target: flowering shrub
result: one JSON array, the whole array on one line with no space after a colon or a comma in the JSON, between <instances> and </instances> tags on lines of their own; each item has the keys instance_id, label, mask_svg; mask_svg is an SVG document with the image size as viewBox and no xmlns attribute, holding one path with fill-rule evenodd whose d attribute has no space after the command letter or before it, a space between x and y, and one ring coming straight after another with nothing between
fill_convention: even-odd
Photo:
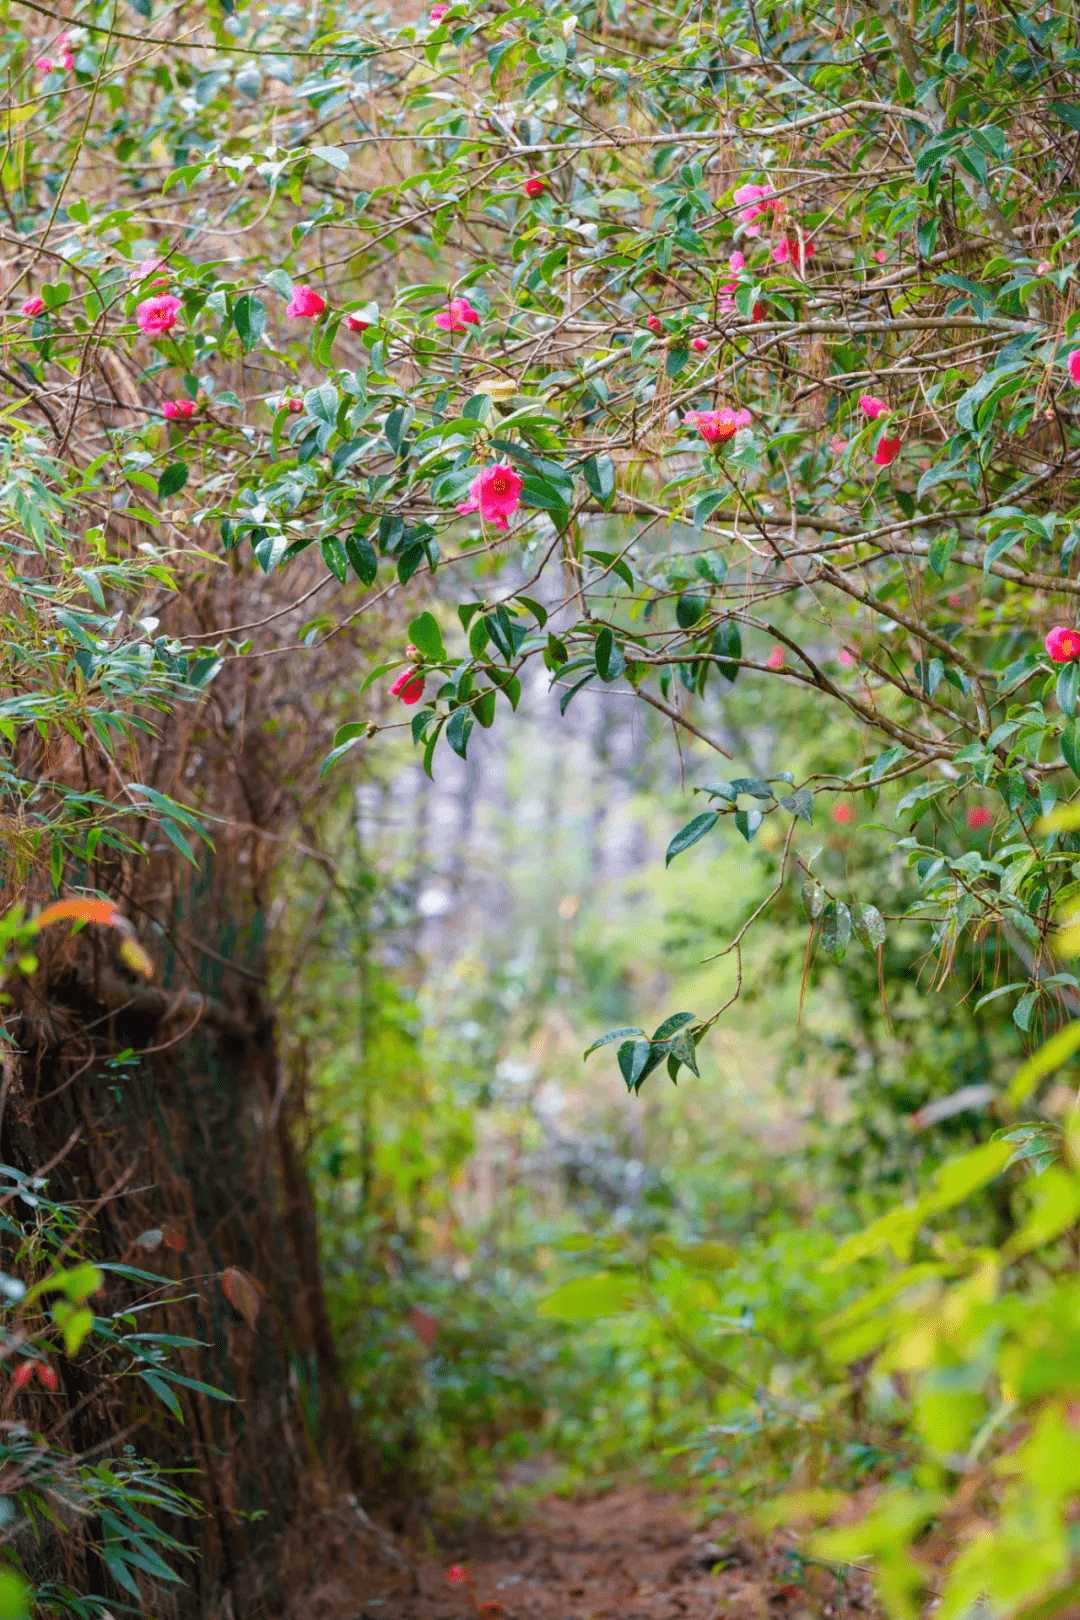
<instances>
[{"instance_id":1,"label":"flowering shrub","mask_svg":"<svg viewBox=\"0 0 1080 1620\"><path fill-rule=\"evenodd\" d=\"M303 655L364 615L397 614L418 653L389 689L376 662L327 763L401 724L430 774L468 751L475 728L509 724L534 673L557 688L563 714L586 688L663 717L685 744L688 786L704 795L668 850L671 861L720 836L775 850L779 911L803 896L808 950L880 952L892 926L874 878L815 877L832 808L862 802L879 875L908 862L921 891L909 921L944 980L963 938L1001 942L1001 994L1024 1038L1048 1030L1076 985L1066 970L1080 849L1077 631L1080 461L1076 287L1072 14L871 3L843 19L792 4L660 9L576 0L564 10L440 5L390 22L374 9L205 7L192 34L142 0L122 20L93 0L62 42L39 13L6 12L7 384L3 465L5 827L11 861L58 886L133 853L131 825L149 816L184 860L201 834L198 770L169 796L124 774L123 741L203 695L224 661ZM725 1012L716 1003L602 1037L634 1093L661 1067L676 1079ZM851 769L795 780L782 729L765 725L783 687L798 687L850 731ZM180 607L208 558L224 573L274 580L298 622L286 643L277 611L195 627ZM718 766L745 743L723 728L733 682L758 693L763 754ZM52 786L56 760L92 745L107 763L105 790ZM983 849L956 837L972 799L1000 806ZM199 398L199 431L165 428L175 408ZM726 943L742 986L742 929ZM1050 1564L1076 1558L1058 1536Z\"/></svg>"}]
</instances>

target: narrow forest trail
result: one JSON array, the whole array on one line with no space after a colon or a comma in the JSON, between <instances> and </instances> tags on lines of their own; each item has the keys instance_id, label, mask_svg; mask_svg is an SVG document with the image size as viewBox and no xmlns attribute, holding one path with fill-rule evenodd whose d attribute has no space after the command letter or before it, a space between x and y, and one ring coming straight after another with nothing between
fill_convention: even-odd
<instances>
[{"instance_id":1,"label":"narrow forest trail","mask_svg":"<svg viewBox=\"0 0 1080 1620\"><path fill-rule=\"evenodd\" d=\"M695 1530L684 1499L628 1488L592 1499L550 1499L538 1505L528 1523L471 1551L461 1546L443 1560L423 1559L408 1578L355 1597L349 1612L357 1620L466 1620L477 1614L515 1620L719 1620L831 1620L871 1610L868 1589L848 1583L842 1592L831 1574L799 1559L793 1538L779 1535L767 1543L739 1531L731 1520L719 1520ZM455 1562L468 1569L473 1588L447 1583L447 1568Z\"/></svg>"}]
</instances>

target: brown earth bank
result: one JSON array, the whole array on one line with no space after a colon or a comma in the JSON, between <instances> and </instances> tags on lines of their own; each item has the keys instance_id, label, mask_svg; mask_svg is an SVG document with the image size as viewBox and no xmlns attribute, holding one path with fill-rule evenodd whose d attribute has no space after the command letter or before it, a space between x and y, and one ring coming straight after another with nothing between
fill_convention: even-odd
<instances>
[{"instance_id":1,"label":"brown earth bank","mask_svg":"<svg viewBox=\"0 0 1080 1620\"><path fill-rule=\"evenodd\" d=\"M802 1559L795 1536L759 1537L726 1518L696 1528L686 1499L626 1488L592 1499L550 1499L538 1505L524 1527L486 1539L483 1545L450 1547L446 1556L410 1559L410 1571L385 1572L382 1585L366 1581L350 1592L345 1581L333 1582L311 1595L306 1612L317 1620L467 1620L474 1615L497 1620L682 1620L843 1620L844 1615L872 1613L869 1589L862 1576L839 1583L833 1573ZM457 1564L467 1572L468 1581L448 1582L447 1569Z\"/></svg>"}]
</instances>

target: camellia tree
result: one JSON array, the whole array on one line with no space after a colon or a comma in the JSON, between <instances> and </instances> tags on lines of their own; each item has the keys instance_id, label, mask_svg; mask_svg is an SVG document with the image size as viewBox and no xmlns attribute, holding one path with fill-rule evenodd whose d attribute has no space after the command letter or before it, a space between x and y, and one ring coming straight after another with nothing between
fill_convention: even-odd
<instances>
[{"instance_id":1,"label":"camellia tree","mask_svg":"<svg viewBox=\"0 0 1080 1620\"><path fill-rule=\"evenodd\" d=\"M813 937L839 963L854 937L879 952L888 926L880 905L815 869L815 817L871 807L882 844L916 869L928 951L943 982L963 937L997 931L1016 966L997 984L1025 1035L1053 1025L1078 994L1059 929L1077 893L1080 657L1077 578L1080 339L1074 347L1080 44L1072 8L911 2L628 5L626 0L438 4L425 15L251 4L92 0L67 10L5 4L3 413L5 850L9 891L126 898L143 854L197 864L215 826L264 825L274 763L238 797L198 751L206 737L292 741L273 717L299 691L329 769L388 727L408 726L429 773L482 729L510 725L529 665L544 665L564 712L586 686L643 704L720 758L668 859L730 825L747 842L773 817L783 831L779 890L800 884ZM795 781L783 758L728 767L718 728L733 681L758 683L762 714L781 683L798 683L852 723L851 774ZM724 1010L607 1034L631 1090L664 1063L674 1078ZM1067 1586L1069 1553L998 1607L1000 1613ZM153 751L182 720L191 747ZM396 638L381 663L365 626Z\"/></svg>"}]
</instances>

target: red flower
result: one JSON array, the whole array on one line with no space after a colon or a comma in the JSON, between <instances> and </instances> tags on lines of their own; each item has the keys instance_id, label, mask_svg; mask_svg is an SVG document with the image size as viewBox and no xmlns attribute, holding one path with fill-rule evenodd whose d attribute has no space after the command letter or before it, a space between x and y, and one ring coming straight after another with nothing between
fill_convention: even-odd
<instances>
[{"instance_id":1,"label":"red flower","mask_svg":"<svg viewBox=\"0 0 1080 1620\"><path fill-rule=\"evenodd\" d=\"M28 299L21 305L21 311L24 316L30 317L34 317L43 313L45 309L44 298L39 295Z\"/></svg>"},{"instance_id":2,"label":"red flower","mask_svg":"<svg viewBox=\"0 0 1080 1620\"><path fill-rule=\"evenodd\" d=\"M1064 627L1055 627L1050 630L1045 639L1046 650L1054 662L1059 664L1073 661L1080 657L1080 632Z\"/></svg>"},{"instance_id":3,"label":"red flower","mask_svg":"<svg viewBox=\"0 0 1080 1620\"><path fill-rule=\"evenodd\" d=\"M458 505L457 511L464 516L479 511L484 522L504 531L508 528L508 521L518 508L523 481L510 464L497 463L477 474L470 484L468 501Z\"/></svg>"},{"instance_id":4,"label":"red flower","mask_svg":"<svg viewBox=\"0 0 1080 1620\"><path fill-rule=\"evenodd\" d=\"M467 1572L462 1566L456 1565L452 1565L447 1569L445 1577L448 1584L455 1585L460 1584L467 1580Z\"/></svg>"},{"instance_id":5,"label":"red flower","mask_svg":"<svg viewBox=\"0 0 1080 1620\"><path fill-rule=\"evenodd\" d=\"M354 332L362 332L369 329L370 323L361 319L354 315L350 314L346 316L346 325L348 330Z\"/></svg>"},{"instance_id":6,"label":"red flower","mask_svg":"<svg viewBox=\"0 0 1080 1620\"><path fill-rule=\"evenodd\" d=\"M412 667L408 667L398 676L389 689L389 695L399 697L405 706L410 706L418 702L423 695L425 680L424 674Z\"/></svg>"},{"instance_id":7,"label":"red flower","mask_svg":"<svg viewBox=\"0 0 1080 1620\"><path fill-rule=\"evenodd\" d=\"M479 324L481 317L465 297L451 298L448 309L437 312L434 317L434 322L440 329L455 332L462 332L466 330L467 325Z\"/></svg>"},{"instance_id":8,"label":"red flower","mask_svg":"<svg viewBox=\"0 0 1080 1620\"><path fill-rule=\"evenodd\" d=\"M698 352L706 352L709 346L708 341L702 337L695 337L691 343L691 347Z\"/></svg>"},{"instance_id":9,"label":"red flower","mask_svg":"<svg viewBox=\"0 0 1080 1620\"><path fill-rule=\"evenodd\" d=\"M722 443L731 439L741 427L749 426L752 420L749 411L744 409L734 410L729 407L724 407L716 411L691 411L686 413L685 421L688 425L695 426L709 444Z\"/></svg>"},{"instance_id":10,"label":"red flower","mask_svg":"<svg viewBox=\"0 0 1080 1620\"><path fill-rule=\"evenodd\" d=\"M59 1381L55 1370L46 1362L39 1362L37 1366L39 1380L48 1391L57 1391Z\"/></svg>"},{"instance_id":11,"label":"red flower","mask_svg":"<svg viewBox=\"0 0 1080 1620\"><path fill-rule=\"evenodd\" d=\"M1080 350L1074 350L1069 354L1067 362L1070 375L1074 384L1080 386Z\"/></svg>"},{"instance_id":12,"label":"red flower","mask_svg":"<svg viewBox=\"0 0 1080 1620\"><path fill-rule=\"evenodd\" d=\"M784 650L782 646L778 645L774 645L770 651L766 661L769 668L775 670L781 670L784 666Z\"/></svg>"},{"instance_id":13,"label":"red flower","mask_svg":"<svg viewBox=\"0 0 1080 1620\"><path fill-rule=\"evenodd\" d=\"M991 811L983 806L977 806L968 810L966 817L966 824L969 830L977 832L989 825L992 819Z\"/></svg>"},{"instance_id":14,"label":"red flower","mask_svg":"<svg viewBox=\"0 0 1080 1620\"><path fill-rule=\"evenodd\" d=\"M35 1363L29 1360L24 1360L16 1368L13 1375L13 1382L17 1388L24 1388L32 1380Z\"/></svg>"},{"instance_id":15,"label":"red flower","mask_svg":"<svg viewBox=\"0 0 1080 1620\"><path fill-rule=\"evenodd\" d=\"M859 396L859 406L865 415L874 420L887 413L889 408L887 402L880 398L868 393Z\"/></svg>"},{"instance_id":16,"label":"red flower","mask_svg":"<svg viewBox=\"0 0 1080 1620\"><path fill-rule=\"evenodd\" d=\"M841 801L834 805L831 812L831 820L838 825L847 825L853 820L854 811L850 803Z\"/></svg>"},{"instance_id":17,"label":"red flower","mask_svg":"<svg viewBox=\"0 0 1080 1620\"><path fill-rule=\"evenodd\" d=\"M304 408L302 399L292 397L284 397L280 403L280 407L292 414L300 413Z\"/></svg>"},{"instance_id":18,"label":"red flower","mask_svg":"<svg viewBox=\"0 0 1080 1620\"><path fill-rule=\"evenodd\" d=\"M648 330L655 334L662 334L664 330L663 324L659 317L653 314L646 319L645 324Z\"/></svg>"},{"instance_id":19,"label":"red flower","mask_svg":"<svg viewBox=\"0 0 1080 1620\"><path fill-rule=\"evenodd\" d=\"M294 287L292 296L286 307L286 316L290 318L316 318L323 313L326 307L326 301L308 284L299 284Z\"/></svg>"},{"instance_id":20,"label":"red flower","mask_svg":"<svg viewBox=\"0 0 1080 1620\"><path fill-rule=\"evenodd\" d=\"M536 198L542 195L547 188L545 180L539 176L531 176L526 180L524 188L526 195L530 198Z\"/></svg>"},{"instance_id":21,"label":"red flower","mask_svg":"<svg viewBox=\"0 0 1080 1620\"><path fill-rule=\"evenodd\" d=\"M891 439L883 437L879 442L873 458L875 464L882 467L887 466L895 460L901 446L901 441L899 437Z\"/></svg>"},{"instance_id":22,"label":"red flower","mask_svg":"<svg viewBox=\"0 0 1080 1620\"><path fill-rule=\"evenodd\" d=\"M178 313L182 306L181 300L173 294L151 296L137 305L136 316L138 324L145 335L156 335L168 330L175 325Z\"/></svg>"},{"instance_id":23,"label":"red flower","mask_svg":"<svg viewBox=\"0 0 1080 1620\"><path fill-rule=\"evenodd\" d=\"M163 415L168 419L173 420L192 417L196 407L191 400L180 400L178 401L165 401L162 406Z\"/></svg>"}]
</instances>

